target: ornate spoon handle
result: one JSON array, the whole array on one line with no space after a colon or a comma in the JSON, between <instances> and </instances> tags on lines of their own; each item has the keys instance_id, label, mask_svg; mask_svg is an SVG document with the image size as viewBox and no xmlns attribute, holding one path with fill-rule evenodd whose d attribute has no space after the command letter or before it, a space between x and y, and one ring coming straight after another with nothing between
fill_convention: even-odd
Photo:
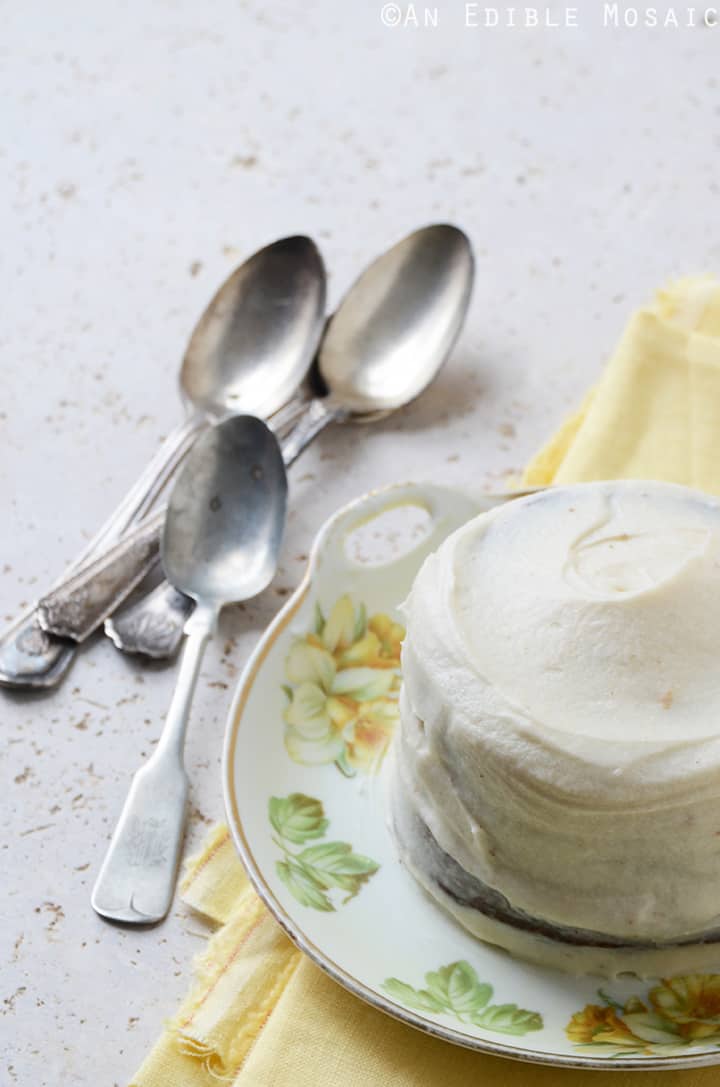
<instances>
[{"instance_id":1,"label":"ornate spoon handle","mask_svg":"<svg viewBox=\"0 0 720 1087\"><path fill-rule=\"evenodd\" d=\"M166 512L162 509L149 517L94 562L84 567L60 587L39 600L37 611L40 624L46 632L78 642L85 640L143 579L159 556L160 530Z\"/></svg>"},{"instance_id":2,"label":"ornate spoon handle","mask_svg":"<svg viewBox=\"0 0 720 1087\"><path fill-rule=\"evenodd\" d=\"M129 525L142 518L157 498L199 433L207 424L196 415L184 422L166 439L130 491L82 552L52 587L57 588L71 575L96 557L106 546L119 538ZM74 658L75 648L70 642L53 637L41 629L34 605L21 615L0 638L0 685L45 688L54 686L63 678Z\"/></svg>"},{"instance_id":3,"label":"ornate spoon handle","mask_svg":"<svg viewBox=\"0 0 720 1087\"><path fill-rule=\"evenodd\" d=\"M130 653L141 653L157 659L167 659L175 654L183 637L184 625L193 610L193 601L166 582L162 582L150 594L105 620L104 630L107 635L120 650Z\"/></svg>"},{"instance_id":4,"label":"ornate spoon handle","mask_svg":"<svg viewBox=\"0 0 720 1087\"><path fill-rule=\"evenodd\" d=\"M75 616L68 624L59 612L44 610L42 626L35 605L19 616L0 637L0 686L17 687L52 688L60 682L70 667L77 649L78 631L95 629L100 622L86 622L81 612L81 603L77 595L74 599ZM155 502L198 436L210 424L204 417L193 415L176 428L166 439L130 491L82 552L52 586L52 592L61 590L76 573L105 554L108 545L122 539L129 526L140 522ZM307 393L302 389L273 416L270 423L277 432L287 430L305 410ZM118 596L105 615L125 599L126 593ZM72 640L49 632L57 627L57 631L66 630ZM94 598L88 589L87 602L94 602ZM132 588L141 578L135 578Z\"/></svg>"}]
</instances>

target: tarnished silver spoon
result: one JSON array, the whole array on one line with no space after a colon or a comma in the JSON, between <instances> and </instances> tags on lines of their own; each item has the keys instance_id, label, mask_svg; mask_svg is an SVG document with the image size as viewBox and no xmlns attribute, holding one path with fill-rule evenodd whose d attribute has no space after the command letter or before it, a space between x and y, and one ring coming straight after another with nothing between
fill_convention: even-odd
<instances>
[{"instance_id":1,"label":"tarnished silver spoon","mask_svg":"<svg viewBox=\"0 0 720 1087\"><path fill-rule=\"evenodd\" d=\"M186 420L170 435L135 486L53 590L92 561L149 510L196 438L214 420L245 411L269 418L291 399L313 359L324 324L326 277L322 259L313 241L306 236L286 237L262 249L235 270L215 294L193 332L182 363L179 386L186 409ZM77 646L42 629L34 607L18 619L0 638L0 685L45 688L56 685L68 670ZM97 598L90 593L76 593L72 601L73 623L85 630L83 608L98 609Z\"/></svg>"},{"instance_id":2,"label":"tarnished silver spoon","mask_svg":"<svg viewBox=\"0 0 720 1087\"><path fill-rule=\"evenodd\" d=\"M190 453L171 492L162 538L162 562L168 579L195 602L195 611L186 624L187 638L172 702L156 750L135 776L92 894L92 907L105 918L127 923L148 924L163 919L172 901L186 815L188 780L183 764L184 740L195 686L207 642L214 632L220 610L227 602L244 600L258 594L271 581L276 568L285 523L287 483L278 441L264 423L250 415L227 419L201 436Z\"/></svg>"},{"instance_id":3,"label":"tarnished silver spoon","mask_svg":"<svg viewBox=\"0 0 720 1087\"><path fill-rule=\"evenodd\" d=\"M413 400L432 381L449 354L465 320L473 287L474 265L471 245L466 235L453 225L432 225L412 233L373 262L347 292L326 328L316 363L329 395L312 399L298 423L281 442L286 468L290 466L308 444L330 423L350 420L364 423L378 420ZM158 658L172 657L182 640L184 623L194 604L166 583L105 622L105 631L119 649Z\"/></svg>"}]
</instances>

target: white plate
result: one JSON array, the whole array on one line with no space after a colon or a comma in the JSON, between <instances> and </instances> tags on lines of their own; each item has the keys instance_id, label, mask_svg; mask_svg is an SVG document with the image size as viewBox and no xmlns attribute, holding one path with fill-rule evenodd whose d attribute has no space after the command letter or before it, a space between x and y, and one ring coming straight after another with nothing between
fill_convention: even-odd
<instances>
[{"instance_id":1,"label":"white plate","mask_svg":"<svg viewBox=\"0 0 720 1087\"><path fill-rule=\"evenodd\" d=\"M720 1063L720 974L696 974L653 983L625 977L603 983L592 977L576 978L525 963L473 938L426 896L398 861L387 829L383 788L383 752L397 721L398 610L424 557L458 526L491 504L439 486L407 484L372 493L345 507L324 526L316 541L305 580L265 634L241 678L227 726L224 759L226 809L236 845L258 893L295 943L341 985L386 1013L456 1044L521 1060L589 1068L674 1068ZM383 559L393 551L378 522L376 534L366 524L391 508L416 506L430 514L430 528L420 542L398 558ZM352 557L346 544L352 533L356 544L381 560L371 563ZM357 528L366 525L359 543Z\"/></svg>"}]
</instances>

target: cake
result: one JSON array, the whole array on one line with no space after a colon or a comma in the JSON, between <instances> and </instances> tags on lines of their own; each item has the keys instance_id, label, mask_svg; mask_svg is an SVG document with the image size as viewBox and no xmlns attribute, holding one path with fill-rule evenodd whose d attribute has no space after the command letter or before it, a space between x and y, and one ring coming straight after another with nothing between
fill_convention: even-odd
<instances>
[{"instance_id":1,"label":"cake","mask_svg":"<svg viewBox=\"0 0 720 1087\"><path fill-rule=\"evenodd\" d=\"M402 653L401 721L390 767L391 823L401 858L422 886L475 935L527 959L574 972L659 974L720 967L720 500L673 484L630 481L589 483L550 489L496 507L456 531L423 563L404 608L408 631Z\"/></svg>"}]
</instances>

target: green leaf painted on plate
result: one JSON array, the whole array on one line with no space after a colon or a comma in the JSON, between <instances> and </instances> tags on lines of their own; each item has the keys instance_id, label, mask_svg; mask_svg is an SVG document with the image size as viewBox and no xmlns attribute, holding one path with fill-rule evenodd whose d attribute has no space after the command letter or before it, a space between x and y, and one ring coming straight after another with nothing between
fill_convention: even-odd
<instances>
[{"instance_id":1,"label":"green leaf painted on plate","mask_svg":"<svg viewBox=\"0 0 720 1087\"><path fill-rule=\"evenodd\" d=\"M276 862L276 869L280 878L294 897L301 905L306 906L325 912L333 912L335 908L328 896L324 892L322 886L301 866L289 860Z\"/></svg>"},{"instance_id":2,"label":"green leaf painted on plate","mask_svg":"<svg viewBox=\"0 0 720 1087\"><path fill-rule=\"evenodd\" d=\"M333 911L338 908L328 892L338 890L346 893L340 904L344 904L356 895L380 867L372 858L354 852L351 844L339 841L315 842L298 852L291 849L290 845L302 845L323 836L329 825L321 801L298 792L285 797L271 797L268 806L269 820L277 836L273 841L283 850L284 858L276 862L276 872L296 900L305 906L325 912Z\"/></svg>"},{"instance_id":3,"label":"green leaf painted on plate","mask_svg":"<svg viewBox=\"0 0 720 1087\"><path fill-rule=\"evenodd\" d=\"M344 776L350 778L355 777L357 773L356 769L350 765L347 759L347 751L345 746L335 762L335 764Z\"/></svg>"},{"instance_id":4,"label":"green leaf painted on plate","mask_svg":"<svg viewBox=\"0 0 720 1087\"><path fill-rule=\"evenodd\" d=\"M370 858L353 852L351 844L340 842L328 842L309 847L297 855L297 861L310 871L315 879L326 889L336 887L348 893L348 898L354 897L358 893L365 881L378 870L379 865Z\"/></svg>"},{"instance_id":5,"label":"green leaf painted on plate","mask_svg":"<svg viewBox=\"0 0 720 1087\"><path fill-rule=\"evenodd\" d=\"M421 1011L430 1012L440 1012L444 1010L443 1004L425 990L417 990L396 978L387 978L382 987L386 993L394 999L408 1007Z\"/></svg>"},{"instance_id":6,"label":"green leaf painted on plate","mask_svg":"<svg viewBox=\"0 0 720 1087\"><path fill-rule=\"evenodd\" d=\"M472 1016L471 1021L476 1025L495 1032L505 1033L515 1035L523 1035L529 1032L542 1029L543 1025L542 1017L539 1013L518 1007L515 1003L503 1005L490 1006Z\"/></svg>"},{"instance_id":7,"label":"green leaf painted on plate","mask_svg":"<svg viewBox=\"0 0 720 1087\"><path fill-rule=\"evenodd\" d=\"M465 1015L485 1006L492 995L492 987L486 984L481 984L473 967L465 961L458 961L441 968L437 971L426 973L425 980L429 991L446 1006L448 1010L460 1016Z\"/></svg>"},{"instance_id":8,"label":"green leaf painted on plate","mask_svg":"<svg viewBox=\"0 0 720 1087\"><path fill-rule=\"evenodd\" d=\"M426 989L416 989L396 978L387 978L382 987L385 992L399 1002L415 1010L452 1015L461 1022L469 1022L491 1031L519 1035L543 1028L543 1020L539 1013L520 1008L515 1004L487 1006L494 990L491 985L480 981L474 968L466 960L459 960L425 974Z\"/></svg>"},{"instance_id":9,"label":"green leaf painted on plate","mask_svg":"<svg viewBox=\"0 0 720 1087\"><path fill-rule=\"evenodd\" d=\"M367 613L365 604L362 601L358 607L353 635L353 641L357 641L364 637L367 631Z\"/></svg>"},{"instance_id":10,"label":"green leaf painted on plate","mask_svg":"<svg viewBox=\"0 0 720 1087\"><path fill-rule=\"evenodd\" d=\"M321 801L299 793L294 793L285 798L272 797L269 802L269 815L272 826L281 838L296 844L303 844L305 841L321 837L327 829L329 822L324 816L324 810Z\"/></svg>"}]
</instances>

